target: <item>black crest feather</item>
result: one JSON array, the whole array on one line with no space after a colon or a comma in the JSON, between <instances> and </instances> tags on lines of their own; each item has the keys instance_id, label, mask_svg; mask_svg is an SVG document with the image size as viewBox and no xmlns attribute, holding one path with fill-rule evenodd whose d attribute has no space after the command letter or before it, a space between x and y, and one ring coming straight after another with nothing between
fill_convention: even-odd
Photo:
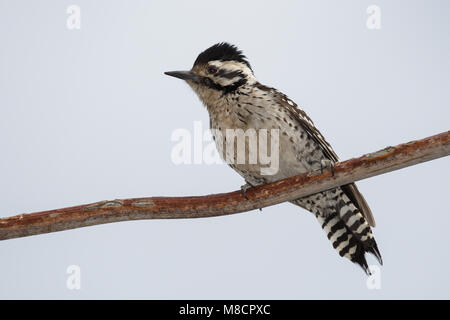
<instances>
[{"instance_id":1,"label":"black crest feather","mask_svg":"<svg viewBox=\"0 0 450 320\"><path fill-rule=\"evenodd\" d=\"M194 66L201 64L205 64L211 61L217 60L224 61L237 61L246 64L251 70L251 67L245 55L235 46L225 42L221 42L223 43L218 43L212 46L201 53L199 55L195 61Z\"/></svg>"}]
</instances>

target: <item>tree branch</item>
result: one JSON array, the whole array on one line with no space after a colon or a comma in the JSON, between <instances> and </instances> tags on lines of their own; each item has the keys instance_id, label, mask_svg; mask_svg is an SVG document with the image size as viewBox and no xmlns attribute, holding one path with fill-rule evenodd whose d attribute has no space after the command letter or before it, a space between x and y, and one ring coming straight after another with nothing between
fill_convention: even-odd
<instances>
[{"instance_id":1,"label":"tree branch","mask_svg":"<svg viewBox=\"0 0 450 320\"><path fill-rule=\"evenodd\" d=\"M269 206L303 197L332 188L420 163L450 155L450 130L440 134L385 149L356 158L334 164L334 177L330 170L323 173L316 171L299 175L275 182L250 189L246 192L248 200L243 197L240 191L204 196L176 197L152 197L106 201L66 208L20 215L0 219L0 240L8 239L78 228L100 224L123 221L145 219L170 219L212 217L238 213Z\"/></svg>"}]
</instances>

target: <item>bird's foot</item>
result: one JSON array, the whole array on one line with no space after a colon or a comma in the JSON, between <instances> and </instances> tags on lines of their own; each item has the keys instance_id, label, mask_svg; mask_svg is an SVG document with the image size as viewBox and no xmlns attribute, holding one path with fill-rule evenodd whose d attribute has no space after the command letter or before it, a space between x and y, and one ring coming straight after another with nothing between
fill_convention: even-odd
<instances>
[{"instance_id":1,"label":"bird's foot","mask_svg":"<svg viewBox=\"0 0 450 320\"><path fill-rule=\"evenodd\" d=\"M249 200L246 193L248 189L252 188L252 186L250 184L246 183L246 184L241 186L241 193L243 197L247 200Z\"/></svg>"},{"instance_id":2,"label":"bird's foot","mask_svg":"<svg viewBox=\"0 0 450 320\"><path fill-rule=\"evenodd\" d=\"M249 200L249 198L248 198L246 193L248 189L249 189L253 187L249 184L247 182L245 185L241 186L241 193L243 197L247 200ZM259 211L262 212L262 208L259 208Z\"/></svg>"},{"instance_id":3,"label":"bird's foot","mask_svg":"<svg viewBox=\"0 0 450 320\"><path fill-rule=\"evenodd\" d=\"M323 159L320 161L320 165L321 173L325 172L324 171L324 167L326 169L331 169L332 175L333 177L334 175L334 162L328 159Z\"/></svg>"}]
</instances>

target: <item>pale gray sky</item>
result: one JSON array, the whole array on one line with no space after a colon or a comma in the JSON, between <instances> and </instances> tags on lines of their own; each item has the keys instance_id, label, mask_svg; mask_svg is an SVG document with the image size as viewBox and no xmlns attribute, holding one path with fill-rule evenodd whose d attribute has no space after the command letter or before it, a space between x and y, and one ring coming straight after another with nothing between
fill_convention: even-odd
<instances>
[{"instance_id":1,"label":"pale gray sky","mask_svg":"<svg viewBox=\"0 0 450 320\"><path fill-rule=\"evenodd\" d=\"M207 112L185 83L163 75L164 71L190 68L198 53L218 41L230 41L245 51L260 82L280 89L305 109L343 160L395 144L429 136L449 129L450 117L450 29L448 1L203 1L24 1L0 0L0 195L0 217L110 199L159 195L197 195L236 190L244 181L226 165L175 165L171 160L171 133L178 128L192 129L195 120L208 124ZM449 158L445 158L358 182L373 211L378 225L373 231L386 264L381 268L381 290L368 290L365 275L357 266L339 257L312 215L288 203L237 215L200 220L140 221L111 224L0 242L0 298L176 298L197 299L244 298L269 299L328 298L386 299L397 298L450 298L450 265ZM81 30L66 29L67 7L75 3L81 7ZM366 8L373 3L381 8L381 30L368 30ZM81 267L81 290L69 290L66 286L68 265Z\"/></svg>"}]
</instances>

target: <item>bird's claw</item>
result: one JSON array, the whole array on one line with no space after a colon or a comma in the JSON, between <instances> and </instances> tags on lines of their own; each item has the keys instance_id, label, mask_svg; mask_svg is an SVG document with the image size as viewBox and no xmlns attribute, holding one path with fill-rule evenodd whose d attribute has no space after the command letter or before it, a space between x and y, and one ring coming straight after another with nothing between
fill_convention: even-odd
<instances>
[{"instance_id":1,"label":"bird's claw","mask_svg":"<svg viewBox=\"0 0 450 320\"><path fill-rule=\"evenodd\" d=\"M330 168L332 173L332 175L333 177L335 173L334 170L334 165L333 161L332 161L328 159L323 159L320 161L320 165L321 173L325 172L324 171L324 168Z\"/></svg>"},{"instance_id":2,"label":"bird's claw","mask_svg":"<svg viewBox=\"0 0 450 320\"><path fill-rule=\"evenodd\" d=\"M246 191L251 188L253 187L247 183L245 185L241 186L241 193L243 197L247 200L249 200L249 198L247 196ZM262 212L262 208L259 208L259 211Z\"/></svg>"},{"instance_id":3,"label":"bird's claw","mask_svg":"<svg viewBox=\"0 0 450 320\"><path fill-rule=\"evenodd\" d=\"M248 198L246 193L248 189L252 188L251 187L250 185L246 183L246 184L241 186L241 193L243 197L247 200L249 200L249 198Z\"/></svg>"}]
</instances>

